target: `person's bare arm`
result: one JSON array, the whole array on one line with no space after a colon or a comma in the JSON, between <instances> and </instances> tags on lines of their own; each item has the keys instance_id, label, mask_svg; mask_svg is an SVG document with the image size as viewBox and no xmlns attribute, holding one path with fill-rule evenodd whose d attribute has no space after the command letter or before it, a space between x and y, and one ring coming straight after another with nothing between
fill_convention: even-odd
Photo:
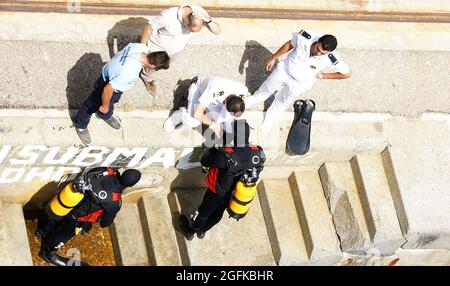
<instances>
[{"instance_id":1,"label":"person's bare arm","mask_svg":"<svg viewBox=\"0 0 450 286\"><path fill-rule=\"evenodd\" d=\"M320 79L344 79L348 78L352 76L352 72L350 70L348 73L344 74L338 72L334 73L318 73L316 77Z\"/></svg>"},{"instance_id":2,"label":"person's bare arm","mask_svg":"<svg viewBox=\"0 0 450 286\"><path fill-rule=\"evenodd\" d=\"M144 29L141 35L140 42L142 44L147 44L148 41L152 32L152 28L150 24L148 22L144 27Z\"/></svg>"},{"instance_id":3,"label":"person's bare arm","mask_svg":"<svg viewBox=\"0 0 450 286\"><path fill-rule=\"evenodd\" d=\"M194 118L195 118L205 125L210 126L214 123L205 113L206 107L202 106L204 105L199 104L196 108L194 114Z\"/></svg>"},{"instance_id":4,"label":"person's bare arm","mask_svg":"<svg viewBox=\"0 0 450 286\"><path fill-rule=\"evenodd\" d=\"M100 112L102 113L106 113L109 111L109 107L112 96L114 92L114 90L111 84L107 84L103 89L102 94L102 104L99 109Z\"/></svg>"},{"instance_id":5,"label":"person's bare arm","mask_svg":"<svg viewBox=\"0 0 450 286\"><path fill-rule=\"evenodd\" d=\"M289 40L279 48L275 54L267 61L266 66L266 70L268 71L272 70L273 67L277 59L284 54L288 52L294 48L291 42L291 40Z\"/></svg>"}]
</instances>

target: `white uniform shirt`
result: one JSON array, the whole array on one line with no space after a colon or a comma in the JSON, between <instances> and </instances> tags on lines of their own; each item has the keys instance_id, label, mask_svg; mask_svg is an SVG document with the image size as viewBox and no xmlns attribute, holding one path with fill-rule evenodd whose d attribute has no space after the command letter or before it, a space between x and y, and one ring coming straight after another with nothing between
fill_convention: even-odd
<instances>
[{"instance_id":1,"label":"white uniform shirt","mask_svg":"<svg viewBox=\"0 0 450 286\"><path fill-rule=\"evenodd\" d=\"M314 42L318 41L320 37L316 34L309 31L307 32L311 37L308 39L300 33L293 33L291 42L294 47L287 56L285 63L286 70L290 76L300 82L310 84L313 82L317 73L322 71L333 72L338 72L344 74L348 73L350 69L340 58L337 52L334 51L325 55L310 57L311 46ZM330 54L337 60L334 64L330 58Z\"/></svg>"},{"instance_id":2,"label":"white uniform shirt","mask_svg":"<svg viewBox=\"0 0 450 286\"><path fill-rule=\"evenodd\" d=\"M200 92L199 103L206 108L206 114L217 122L227 122L231 120L231 114L227 110L224 101L228 96L233 94L238 96L241 95L247 95L248 90L246 86L239 82L221 77L214 76L200 77L197 83L199 94Z\"/></svg>"},{"instance_id":3,"label":"white uniform shirt","mask_svg":"<svg viewBox=\"0 0 450 286\"><path fill-rule=\"evenodd\" d=\"M241 95L247 95L248 91L246 86L239 82L221 77L216 76L200 77L197 83L200 94L199 102L205 107L207 107L210 105L222 105L224 101L229 95L233 94L238 96Z\"/></svg>"},{"instance_id":4,"label":"white uniform shirt","mask_svg":"<svg viewBox=\"0 0 450 286\"><path fill-rule=\"evenodd\" d=\"M102 73L104 80L108 80L114 90L125 92L129 90L135 84L139 77L140 72L142 69L142 64L140 57L142 53L149 53L149 49L146 45L138 43L130 43L117 53L114 56L102 69Z\"/></svg>"},{"instance_id":5,"label":"white uniform shirt","mask_svg":"<svg viewBox=\"0 0 450 286\"><path fill-rule=\"evenodd\" d=\"M148 45L151 51L166 51L169 55L173 55L182 51L193 33L183 24L182 13L182 8L186 6L182 6L180 7L175 7L162 11L159 16L150 21L152 28L152 33L148 42ZM192 9L194 13L198 11L206 15L208 15L206 11L199 6L192 5L188 5Z\"/></svg>"}]
</instances>

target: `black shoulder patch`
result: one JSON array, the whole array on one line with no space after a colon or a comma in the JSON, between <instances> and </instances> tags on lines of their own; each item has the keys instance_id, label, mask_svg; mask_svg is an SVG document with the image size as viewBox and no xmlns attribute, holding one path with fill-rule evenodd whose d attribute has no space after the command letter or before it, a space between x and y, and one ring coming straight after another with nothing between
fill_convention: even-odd
<instances>
[{"instance_id":1,"label":"black shoulder patch","mask_svg":"<svg viewBox=\"0 0 450 286\"><path fill-rule=\"evenodd\" d=\"M339 62L338 61L335 56L331 53L329 53L328 56L334 66L335 65Z\"/></svg>"},{"instance_id":2,"label":"black shoulder patch","mask_svg":"<svg viewBox=\"0 0 450 286\"><path fill-rule=\"evenodd\" d=\"M310 38L311 40L311 35L306 32L307 31L301 30L299 33L304 37L309 40Z\"/></svg>"}]
</instances>

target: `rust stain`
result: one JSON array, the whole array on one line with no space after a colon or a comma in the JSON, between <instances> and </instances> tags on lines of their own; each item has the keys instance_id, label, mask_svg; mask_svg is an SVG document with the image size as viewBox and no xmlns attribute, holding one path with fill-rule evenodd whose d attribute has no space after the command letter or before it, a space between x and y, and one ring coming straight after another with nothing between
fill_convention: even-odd
<instances>
[{"instance_id":1,"label":"rust stain","mask_svg":"<svg viewBox=\"0 0 450 286\"><path fill-rule=\"evenodd\" d=\"M401 258L397 258L393 260L387 265L390 266L395 266L400 259Z\"/></svg>"}]
</instances>

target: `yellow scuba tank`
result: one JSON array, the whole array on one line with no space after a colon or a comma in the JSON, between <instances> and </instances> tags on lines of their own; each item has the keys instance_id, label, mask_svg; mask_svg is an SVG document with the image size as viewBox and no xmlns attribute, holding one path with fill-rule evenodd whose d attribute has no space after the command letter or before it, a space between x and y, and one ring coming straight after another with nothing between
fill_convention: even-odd
<instances>
[{"instance_id":1,"label":"yellow scuba tank","mask_svg":"<svg viewBox=\"0 0 450 286\"><path fill-rule=\"evenodd\" d=\"M81 175L72 182L68 183L49 203L46 208L47 215L56 220L60 220L64 217L75 207L84 199L86 191L91 187L87 179L87 173L93 168L89 168L89 167L84 169Z\"/></svg>"},{"instance_id":2,"label":"yellow scuba tank","mask_svg":"<svg viewBox=\"0 0 450 286\"><path fill-rule=\"evenodd\" d=\"M229 213L230 217L234 218L238 220L244 217L247 213L250 207L250 204L254 197L256 190L256 182L249 182L242 179L237 183L235 188L232 193L232 196L229 202L229 205L227 209L228 213Z\"/></svg>"},{"instance_id":3,"label":"yellow scuba tank","mask_svg":"<svg viewBox=\"0 0 450 286\"><path fill-rule=\"evenodd\" d=\"M46 209L47 214L51 217L55 219L60 219L67 215L71 210L81 202L85 195L77 190L73 182L68 184L51 200Z\"/></svg>"}]
</instances>

